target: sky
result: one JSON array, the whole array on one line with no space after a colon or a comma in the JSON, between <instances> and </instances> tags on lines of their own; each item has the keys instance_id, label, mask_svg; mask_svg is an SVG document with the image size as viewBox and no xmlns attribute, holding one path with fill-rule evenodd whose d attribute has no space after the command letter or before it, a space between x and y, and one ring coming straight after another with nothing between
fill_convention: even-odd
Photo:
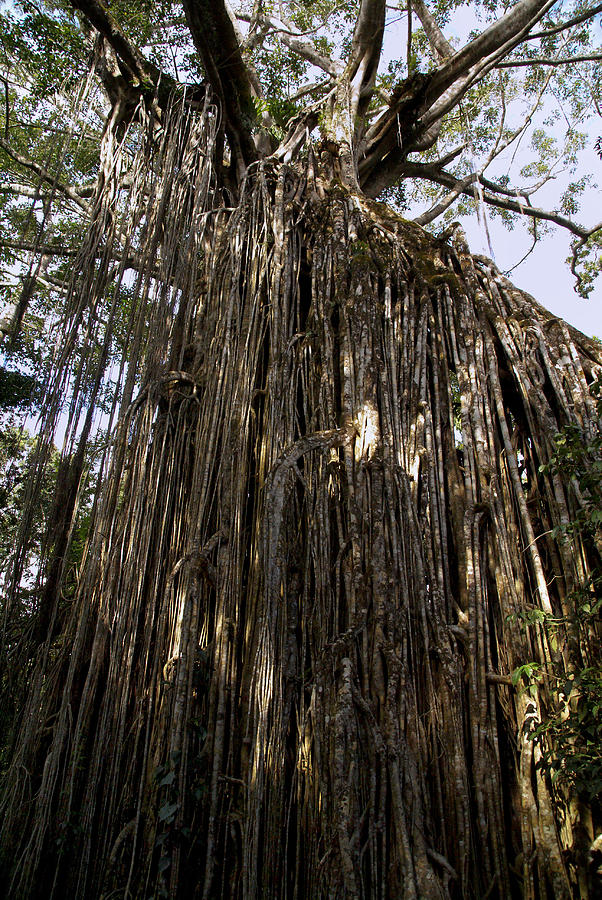
<instances>
[{"instance_id":1,"label":"sky","mask_svg":"<svg viewBox=\"0 0 602 900\"><path fill-rule=\"evenodd\" d=\"M596 281L594 289L587 299L580 297L574 290L574 278L566 261L570 254L571 236L561 228L555 228L538 244L528 258L508 275L515 285L531 294L538 302L588 335L602 338L602 273ZM503 273L513 267L529 248L529 236L518 225L514 231L509 231L497 220L488 218L488 225L496 264ZM469 245L472 252L491 256L487 240L475 217L460 219L467 236ZM592 196L584 205L579 219L586 223L599 221L602 216L602 196L592 192ZM602 180L602 163L596 156L600 180Z\"/></svg>"},{"instance_id":2,"label":"sky","mask_svg":"<svg viewBox=\"0 0 602 900\"><path fill-rule=\"evenodd\" d=\"M587 299L582 298L574 291L574 279L566 261L570 254L571 235L555 225L522 264L513 268L530 247L530 236L519 223L511 232L496 217L488 216L487 221L495 261L499 269L505 273L513 269L508 275L516 285L531 294L543 305L587 334L602 337L602 274L597 280L593 291ZM404 55L407 36L407 17L400 14L396 4L390 0L389 12L381 65L385 69L389 61ZM445 34L457 47L464 43L471 28L484 27L476 18L474 4L467 3L456 11ZM602 120L597 116L590 120L588 147L582 152L579 166L580 174L592 174L595 181L602 182L602 163L592 147L596 137L602 134ZM461 221L473 252L491 256L491 250L483 228L474 217L462 217ZM585 195L580 213L575 218L582 224L591 225L602 219L602 191L591 189ZM540 206L551 208L563 190L563 179L560 177L537 194L536 201ZM601 19L599 15L595 27L601 37ZM520 169L520 153L516 165Z\"/></svg>"},{"instance_id":3,"label":"sky","mask_svg":"<svg viewBox=\"0 0 602 900\"><path fill-rule=\"evenodd\" d=\"M498 218L487 215L487 222L496 264L503 273L513 270L508 276L516 286L528 292L541 304L588 335L602 337L602 273L596 281L594 289L586 300L574 291L574 278L566 261L570 254L571 234L554 225L522 264L513 268L528 250L531 242L530 234L519 224L510 232ZM595 152L593 146L596 137L602 134L602 120L595 115L583 129L589 134L587 147L580 153L578 174L592 174L595 182L602 182L602 162ZM407 21L392 9L387 25L382 64L386 65L390 59L398 59L407 39ZM482 28L483 24L477 21L472 3L457 11L445 32L447 37L458 47L465 43L466 37L454 40L454 35L467 35L471 28ZM591 227L602 219L602 191L592 186L583 197L581 209L575 219L580 224ZM477 221L476 216L458 218L465 230L471 252L492 257L485 230ZM536 194L533 202L543 208L552 208L568 182L577 176L560 176ZM602 36L601 19L598 15L595 27L599 36ZM519 151L516 168L520 168L521 160Z\"/></svg>"}]
</instances>

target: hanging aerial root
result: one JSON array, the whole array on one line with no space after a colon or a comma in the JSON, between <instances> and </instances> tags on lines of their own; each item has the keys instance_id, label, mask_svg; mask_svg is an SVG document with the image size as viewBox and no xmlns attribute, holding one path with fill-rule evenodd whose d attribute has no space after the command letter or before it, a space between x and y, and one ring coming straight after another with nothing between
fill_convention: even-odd
<instances>
[{"instance_id":1,"label":"hanging aerial root","mask_svg":"<svg viewBox=\"0 0 602 900\"><path fill-rule=\"evenodd\" d=\"M251 166L236 210L211 216L189 206L186 265L198 260L197 292L180 267L181 237L170 239L172 201L164 168L173 159L165 149L145 238L149 261L160 232L165 236L164 282L147 268L143 302L128 331L137 354L124 365L112 456L106 464L71 618L41 664L5 802L6 831L18 865L12 888L36 896L50 871L58 893L87 897L111 894L262 898L431 898L571 895L574 890L573 834L556 819L557 805L543 776L532 777L536 760L524 729L548 698L526 698L511 686L509 673L527 657L546 665L552 652L544 631L522 632L516 617L525 607L562 614L569 594L598 559L589 545L573 555L556 543L551 530L576 515L581 501L575 486L542 469L554 451L554 434L566 424L596 429L588 386L602 363L597 347L508 284L490 262L471 258L460 238L447 247L387 210L292 168L265 163ZM32 772L29 799L25 801L23 771ZM68 834L68 854L56 841Z\"/></svg>"}]
</instances>

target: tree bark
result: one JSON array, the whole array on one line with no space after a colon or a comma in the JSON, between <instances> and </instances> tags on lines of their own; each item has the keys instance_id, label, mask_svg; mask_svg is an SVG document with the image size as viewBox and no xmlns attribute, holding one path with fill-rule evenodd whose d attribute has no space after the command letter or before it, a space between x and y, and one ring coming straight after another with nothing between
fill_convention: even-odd
<instances>
[{"instance_id":1,"label":"tree bark","mask_svg":"<svg viewBox=\"0 0 602 900\"><path fill-rule=\"evenodd\" d=\"M129 197L144 227L139 252L160 288L153 295L142 273L132 299L121 413L70 620L59 642L49 635L25 710L18 748L7 776L3 804L4 863L9 896L47 897L50 883L55 895L274 898L570 897L578 882L574 833L558 816L558 796L536 769L537 758L526 731L550 701L543 689L533 701L509 683L509 673L527 657L547 665L552 653L542 632L521 632L516 615L526 606L558 613L581 577L573 557L554 553L550 529L579 508L579 494L540 470L553 453L555 432L567 422L587 429L594 409L586 387L602 363L598 348L510 285L490 262L471 258L460 233L447 245L341 182L333 146L293 167L270 160L250 167L233 210L218 206L212 160L218 145L216 110L207 101L202 118L176 106L154 160L143 157ZM580 559L596 564L591 547L579 547ZM539 485L536 508L524 485ZM74 317L84 300L73 292Z\"/></svg>"}]
</instances>

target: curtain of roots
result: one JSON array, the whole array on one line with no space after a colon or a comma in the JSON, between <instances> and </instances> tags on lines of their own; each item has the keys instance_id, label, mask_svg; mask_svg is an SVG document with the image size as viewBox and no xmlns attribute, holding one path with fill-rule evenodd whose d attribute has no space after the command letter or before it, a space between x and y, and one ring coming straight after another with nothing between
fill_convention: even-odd
<instances>
[{"instance_id":1,"label":"curtain of roots","mask_svg":"<svg viewBox=\"0 0 602 900\"><path fill-rule=\"evenodd\" d=\"M267 162L250 167L236 209L225 206L212 170L218 116L208 100L201 114L175 104L161 130L151 121L105 140L104 174L91 225L73 272L41 433L35 492L57 427L65 431L58 504L38 581L38 627L17 638L19 557L15 555L5 615L5 660L30 660L3 800L5 862L12 896L318 898L570 897L578 877L572 861L584 811L553 794L537 766L539 751L526 734L550 702L543 688L532 696L512 686L507 674L525 660L563 665L575 654L586 664L593 647L550 646L543 628L521 629L516 614L529 607L562 615L569 595L596 562L593 548L555 538L551 529L572 519L582 502L575 484L539 469L553 453L555 433L567 423L594 434L595 407L587 389L601 362L596 346L516 289L486 260L472 258L460 238L450 247L390 211L325 181L314 153L294 167ZM86 473L97 481L91 526L74 593L65 602L66 551ZM111 442L87 468L84 447L101 431Z\"/></svg>"}]
</instances>

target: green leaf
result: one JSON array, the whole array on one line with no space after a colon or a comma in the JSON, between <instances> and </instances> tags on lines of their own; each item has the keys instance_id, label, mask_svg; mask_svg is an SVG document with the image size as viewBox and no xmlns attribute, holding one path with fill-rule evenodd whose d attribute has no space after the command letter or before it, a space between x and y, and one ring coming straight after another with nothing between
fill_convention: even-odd
<instances>
[{"instance_id":1,"label":"green leaf","mask_svg":"<svg viewBox=\"0 0 602 900\"><path fill-rule=\"evenodd\" d=\"M158 820L161 822L172 822L179 805L178 803L170 803L168 802L163 805L159 811L158 816Z\"/></svg>"},{"instance_id":2,"label":"green leaf","mask_svg":"<svg viewBox=\"0 0 602 900\"><path fill-rule=\"evenodd\" d=\"M165 775L159 782L159 786L167 786L172 785L174 781L176 776L174 771L172 770Z\"/></svg>"}]
</instances>

